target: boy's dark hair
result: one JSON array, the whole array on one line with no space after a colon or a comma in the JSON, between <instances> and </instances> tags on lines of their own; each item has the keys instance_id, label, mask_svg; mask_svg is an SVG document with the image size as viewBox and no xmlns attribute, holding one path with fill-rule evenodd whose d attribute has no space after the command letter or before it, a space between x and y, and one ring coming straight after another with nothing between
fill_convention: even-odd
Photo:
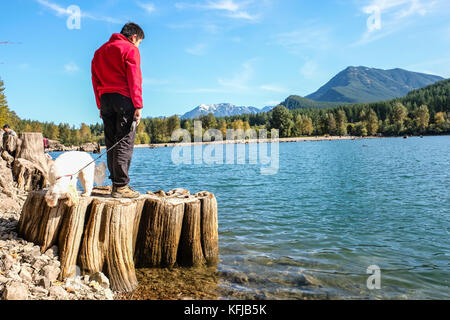
<instances>
[{"instance_id":1,"label":"boy's dark hair","mask_svg":"<svg viewBox=\"0 0 450 320\"><path fill-rule=\"evenodd\" d=\"M7 124L6 123L3 127L3 129L8 128L9 128L11 127Z\"/></svg>"},{"instance_id":2,"label":"boy's dark hair","mask_svg":"<svg viewBox=\"0 0 450 320\"><path fill-rule=\"evenodd\" d=\"M132 36L136 34L138 39L144 39L145 37L144 31L142 29L138 24L132 22L128 22L130 23L125 24L123 28L122 29L121 34L128 38L128 39Z\"/></svg>"}]
</instances>

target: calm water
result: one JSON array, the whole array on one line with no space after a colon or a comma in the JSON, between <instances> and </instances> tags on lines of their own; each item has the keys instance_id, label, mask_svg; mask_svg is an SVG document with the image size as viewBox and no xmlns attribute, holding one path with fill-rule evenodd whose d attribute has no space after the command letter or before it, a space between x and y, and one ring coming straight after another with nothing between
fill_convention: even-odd
<instances>
[{"instance_id":1,"label":"calm water","mask_svg":"<svg viewBox=\"0 0 450 320\"><path fill-rule=\"evenodd\" d=\"M171 160L172 148L136 149L131 170L133 184L140 192L172 189L180 187L196 192L206 190L215 193L219 204L220 284L223 299L241 297L267 299L349 299L385 298L392 299L449 299L450 259L450 169L450 136L405 139L399 138L289 143L279 144L279 172L275 175L260 175L260 165L249 164L231 165L174 165ZM369 275L365 272L370 265L377 265L381 270L381 290L369 290L365 284Z\"/></svg>"}]
</instances>

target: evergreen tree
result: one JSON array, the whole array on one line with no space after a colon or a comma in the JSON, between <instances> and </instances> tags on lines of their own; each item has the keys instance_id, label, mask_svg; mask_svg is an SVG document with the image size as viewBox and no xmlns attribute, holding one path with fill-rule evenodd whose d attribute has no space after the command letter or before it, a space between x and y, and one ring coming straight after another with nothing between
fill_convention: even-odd
<instances>
[{"instance_id":1,"label":"evergreen tree","mask_svg":"<svg viewBox=\"0 0 450 320\"><path fill-rule=\"evenodd\" d=\"M343 110L339 110L337 111L336 120L336 131L337 135L342 136L348 135L347 134L347 118L345 113Z\"/></svg>"},{"instance_id":2,"label":"evergreen tree","mask_svg":"<svg viewBox=\"0 0 450 320\"><path fill-rule=\"evenodd\" d=\"M292 115L288 109L286 107L279 105L273 109L272 114L270 120L270 127L273 129L278 129L279 131L279 136L282 138L291 136L291 132L294 125L292 119Z\"/></svg>"}]
</instances>

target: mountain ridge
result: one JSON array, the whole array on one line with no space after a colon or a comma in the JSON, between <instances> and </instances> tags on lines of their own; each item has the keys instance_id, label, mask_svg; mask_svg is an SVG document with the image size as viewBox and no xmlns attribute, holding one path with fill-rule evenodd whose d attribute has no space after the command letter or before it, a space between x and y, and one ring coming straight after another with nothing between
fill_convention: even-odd
<instances>
[{"instance_id":1,"label":"mountain ridge","mask_svg":"<svg viewBox=\"0 0 450 320\"><path fill-rule=\"evenodd\" d=\"M304 97L296 95L291 95L282 102L279 103L291 110L301 108L305 109L322 108L329 108L347 104L360 103L366 103L389 100L406 96L410 92L427 86L446 79L439 76L428 74L410 71L399 68L390 69L386 70L361 66L356 67L350 66L337 74L329 81L315 92ZM270 112L275 106L270 106L260 109L253 107L236 106L229 103L222 103L218 104L202 104L181 116L181 119L196 118L213 113L215 117L221 117L245 114L254 114L264 112Z\"/></svg>"},{"instance_id":2,"label":"mountain ridge","mask_svg":"<svg viewBox=\"0 0 450 320\"><path fill-rule=\"evenodd\" d=\"M228 103L221 103L217 104L202 104L184 114L179 118L184 119L197 118L204 115L208 115L209 113L213 113L215 117L221 117L238 115L245 114L254 114L262 112L266 112L270 111L273 107L269 106L260 109L251 106L247 107L243 106L238 106Z\"/></svg>"},{"instance_id":3,"label":"mountain ridge","mask_svg":"<svg viewBox=\"0 0 450 320\"><path fill-rule=\"evenodd\" d=\"M362 103L371 102L382 101L404 96L413 90L421 88L439 81L444 80L442 77L428 74L410 71L399 68L390 69L386 70L361 66L358 67L350 66L337 74L329 81L315 92L304 97L313 101L331 102Z\"/></svg>"}]
</instances>

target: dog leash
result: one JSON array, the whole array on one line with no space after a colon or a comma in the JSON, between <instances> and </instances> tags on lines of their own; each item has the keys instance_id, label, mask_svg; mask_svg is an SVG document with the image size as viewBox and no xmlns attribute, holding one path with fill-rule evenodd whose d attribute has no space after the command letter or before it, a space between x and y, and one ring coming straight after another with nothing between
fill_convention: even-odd
<instances>
[{"instance_id":1,"label":"dog leash","mask_svg":"<svg viewBox=\"0 0 450 320\"><path fill-rule=\"evenodd\" d=\"M73 178L73 177L93 163L100 159L106 154L113 149L121 142L126 138L132 133L136 130L137 126L137 122L135 119L131 125L130 132L122 138L112 146L101 154L101 155L94 160L90 162L85 166L75 173L74 174L64 175L56 178L56 182L57 181L64 177L68 177Z\"/></svg>"}]
</instances>

